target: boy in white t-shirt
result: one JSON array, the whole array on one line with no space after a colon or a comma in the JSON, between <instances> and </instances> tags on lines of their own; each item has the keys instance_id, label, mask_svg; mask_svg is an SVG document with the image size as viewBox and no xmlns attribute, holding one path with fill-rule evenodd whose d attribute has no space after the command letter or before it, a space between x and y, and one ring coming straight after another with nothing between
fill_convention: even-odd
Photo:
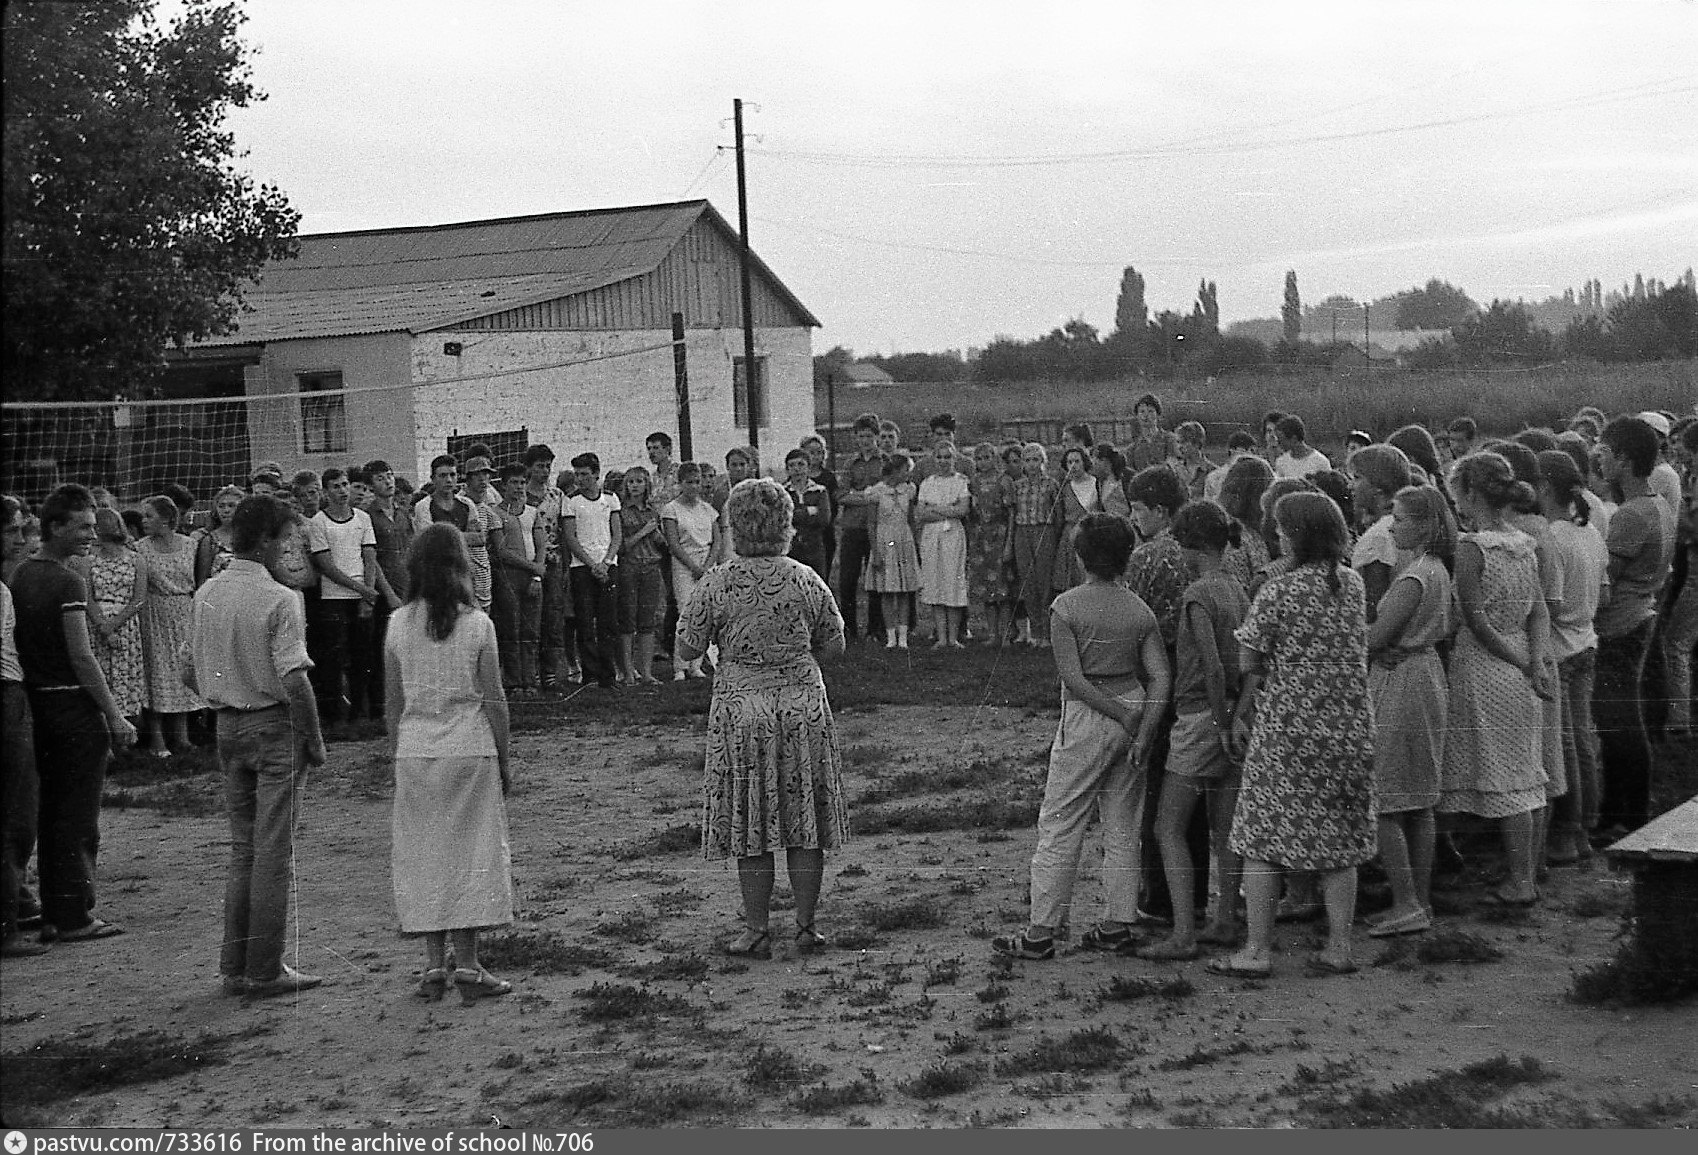
<instances>
[{"instance_id":1,"label":"boy in white t-shirt","mask_svg":"<svg viewBox=\"0 0 1698 1155\"><path fill-rule=\"evenodd\" d=\"M327 724L351 720L368 701L370 669L363 657L369 651L374 607L379 598L375 533L368 513L353 507L351 479L342 467L330 467L322 473L323 504L307 523L314 566L318 572L321 654L314 655L320 717Z\"/></svg>"},{"instance_id":2,"label":"boy in white t-shirt","mask_svg":"<svg viewBox=\"0 0 1698 1155\"><path fill-rule=\"evenodd\" d=\"M1332 469L1330 461L1324 454L1306 444L1306 429L1300 417L1287 415L1279 419L1275 427L1282 451L1274 464L1275 475L1280 478L1299 479Z\"/></svg>"},{"instance_id":3,"label":"boy in white t-shirt","mask_svg":"<svg viewBox=\"0 0 1698 1155\"><path fill-rule=\"evenodd\" d=\"M619 498L602 490L601 464L597 454L585 452L571 459L578 492L566 499L561 522L561 548L570 555L569 579L576 618L579 657L586 685L592 678L604 689L616 688L614 655L618 631L617 598L618 569L616 560L620 543Z\"/></svg>"}]
</instances>

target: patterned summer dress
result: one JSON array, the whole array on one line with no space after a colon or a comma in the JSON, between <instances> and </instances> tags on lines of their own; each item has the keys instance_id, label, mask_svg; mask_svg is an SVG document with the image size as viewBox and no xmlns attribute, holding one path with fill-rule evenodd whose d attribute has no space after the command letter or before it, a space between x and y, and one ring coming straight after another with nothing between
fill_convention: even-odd
<instances>
[{"instance_id":1,"label":"patterned summer dress","mask_svg":"<svg viewBox=\"0 0 1698 1155\"><path fill-rule=\"evenodd\" d=\"M1263 654L1269 669L1257 702L1254 726L1229 839L1231 848L1245 857L1303 870L1335 871L1365 862L1376 854L1373 764L1374 736L1367 677L1365 591L1360 576L1342 566L1335 569L1341 587L1335 593L1320 565L1305 565L1270 579L1260 590L1236 636L1246 646Z\"/></svg>"},{"instance_id":2,"label":"patterned summer dress","mask_svg":"<svg viewBox=\"0 0 1698 1155\"><path fill-rule=\"evenodd\" d=\"M127 716L139 715L147 705L148 687L142 637L141 614L136 614L107 640L91 633L92 648L105 676L111 693L121 712ZM130 601L137 566L145 564L132 550L124 549L111 559L97 552L90 558L91 596L108 617L119 614Z\"/></svg>"},{"instance_id":3,"label":"patterned summer dress","mask_svg":"<svg viewBox=\"0 0 1698 1155\"><path fill-rule=\"evenodd\" d=\"M204 708L204 702L182 683L180 653L191 629L195 550L181 534L169 539L176 548L169 552L162 551L149 536L137 543L145 558L148 577L148 597L140 618L147 673L148 707L160 714L188 713Z\"/></svg>"},{"instance_id":4,"label":"patterned summer dress","mask_svg":"<svg viewBox=\"0 0 1698 1155\"><path fill-rule=\"evenodd\" d=\"M883 565L876 568L869 563L865 571L864 588L869 591L883 593L917 592L920 588L921 579L918 555L908 517L916 495L915 485L906 482L894 488L881 481L867 490L877 498L877 519L873 529L872 554L882 559Z\"/></svg>"},{"instance_id":5,"label":"patterned summer dress","mask_svg":"<svg viewBox=\"0 0 1698 1155\"><path fill-rule=\"evenodd\" d=\"M951 518L946 520L925 522L921 527L918 549L920 557L921 582L920 601L931 605L950 607L966 607L968 598L966 575L968 538L963 518ZM968 495L969 485L966 476L958 473L928 476L920 485L920 500L937 505L952 505Z\"/></svg>"},{"instance_id":6,"label":"patterned summer dress","mask_svg":"<svg viewBox=\"0 0 1698 1155\"><path fill-rule=\"evenodd\" d=\"M1423 553L1395 576L1380 604L1403 579L1419 584L1422 595L1415 611L1387 650L1377 653L1370 667L1369 682L1375 713L1376 734L1375 771L1379 813L1393 813L1433 808L1438 799L1446 727L1448 692L1445 670L1434 646L1454 631L1451 578L1440 561Z\"/></svg>"},{"instance_id":7,"label":"patterned summer dress","mask_svg":"<svg viewBox=\"0 0 1698 1155\"><path fill-rule=\"evenodd\" d=\"M981 604L998 604L1011 599L1009 568L1003 560L1008 546L1011 527L1014 482L999 469L989 474L975 474L969 485L972 503L967 570L968 594L971 601Z\"/></svg>"},{"instance_id":8,"label":"patterned summer dress","mask_svg":"<svg viewBox=\"0 0 1698 1155\"><path fill-rule=\"evenodd\" d=\"M1458 629L1449 669L1448 723L1439 811L1465 812L1488 818L1504 818L1536 810L1546 803L1546 780L1541 747L1542 708L1525 672L1487 652L1465 623ZM1535 599L1542 597L1534 539L1516 530L1494 530L1462 535L1461 541L1479 545L1484 559L1480 593L1487 623L1512 641L1526 645L1526 623Z\"/></svg>"},{"instance_id":9,"label":"patterned summer dress","mask_svg":"<svg viewBox=\"0 0 1698 1155\"><path fill-rule=\"evenodd\" d=\"M707 858L747 857L785 848L829 849L843 844L849 833L842 782L840 745L815 651L843 645L843 621L829 588L813 569L786 557L737 557L706 572L681 614L677 638L696 651L716 642L721 654L710 703L704 784L703 847Z\"/></svg>"}]
</instances>

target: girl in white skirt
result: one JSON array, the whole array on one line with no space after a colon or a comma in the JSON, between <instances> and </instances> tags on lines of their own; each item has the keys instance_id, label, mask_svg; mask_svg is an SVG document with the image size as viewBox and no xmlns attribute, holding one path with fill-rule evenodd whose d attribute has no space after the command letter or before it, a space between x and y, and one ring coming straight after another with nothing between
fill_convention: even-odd
<instances>
[{"instance_id":1,"label":"girl in white skirt","mask_svg":"<svg viewBox=\"0 0 1698 1155\"><path fill-rule=\"evenodd\" d=\"M466 1003L511 992L511 984L491 976L477 961L477 931L511 923L513 904L505 795L511 787L508 708L502 688L494 625L473 601L469 558L460 533L450 524L438 522L416 536L408 560L411 600L391 617L385 638L386 718L395 770L392 865L395 900L403 934L423 936L427 962L416 993L429 1000L441 999L450 978L446 960L447 940L451 934L456 958L451 979Z\"/></svg>"}]
</instances>

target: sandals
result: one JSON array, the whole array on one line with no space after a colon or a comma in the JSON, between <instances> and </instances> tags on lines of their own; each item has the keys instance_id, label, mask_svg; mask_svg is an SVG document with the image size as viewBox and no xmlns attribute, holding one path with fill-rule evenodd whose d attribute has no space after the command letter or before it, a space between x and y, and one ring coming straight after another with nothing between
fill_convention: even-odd
<instances>
[{"instance_id":1,"label":"sandals","mask_svg":"<svg viewBox=\"0 0 1698 1155\"><path fill-rule=\"evenodd\" d=\"M1016 958L1034 961L1051 961L1055 956L1054 938L1035 939L1029 938L1027 932L1023 931L1017 935L997 936L991 940L992 949L1000 954Z\"/></svg>"},{"instance_id":2,"label":"sandals","mask_svg":"<svg viewBox=\"0 0 1698 1155\"><path fill-rule=\"evenodd\" d=\"M766 930L755 932L746 930L740 938L724 945L721 950L728 956L746 958L768 961L772 956L770 931Z\"/></svg>"},{"instance_id":3,"label":"sandals","mask_svg":"<svg viewBox=\"0 0 1698 1155\"><path fill-rule=\"evenodd\" d=\"M458 968L453 971L453 980L464 1005L471 1005L482 999L502 996L510 993L513 988L510 982L496 978L481 966L475 970Z\"/></svg>"},{"instance_id":4,"label":"sandals","mask_svg":"<svg viewBox=\"0 0 1698 1155\"><path fill-rule=\"evenodd\" d=\"M1138 943L1138 937L1130 927L1123 926L1111 931L1100 924L1091 927L1081 936L1080 945L1087 949L1109 952L1124 955L1132 955Z\"/></svg>"},{"instance_id":5,"label":"sandals","mask_svg":"<svg viewBox=\"0 0 1698 1155\"><path fill-rule=\"evenodd\" d=\"M448 979L448 970L442 966L424 970L415 989L415 996L428 1001L439 1001L444 997Z\"/></svg>"},{"instance_id":6,"label":"sandals","mask_svg":"<svg viewBox=\"0 0 1698 1155\"><path fill-rule=\"evenodd\" d=\"M1341 976L1356 973L1359 969L1355 963L1347 959L1341 962L1332 960L1318 952L1308 956L1305 960L1304 965L1306 972L1312 976L1321 977Z\"/></svg>"},{"instance_id":7,"label":"sandals","mask_svg":"<svg viewBox=\"0 0 1698 1155\"><path fill-rule=\"evenodd\" d=\"M84 925L70 930L58 930L55 938L57 942L80 942L112 937L124 933L122 927L97 918ZM44 932L43 941L50 941Z\"/></svg>"},{"instance_id":8,"label":"sandals","mask_svg":"<svg viewBox=\"0 0 1698 1155\"><path fill-rule=\"evenodd\" d=\"M1272 975L1272 964L1260 967L1242 966L1236 964L1229 957L1210 960L1205 966L1206 972L1219 976L1255 980L1266 980Z\"/></svg>"},{"instance_id":9,"label":"sandals","mask_svg":"<svg viewBox=\"0 0 1698 1155\"><path fill-rule=\"evenodd\" d=\"M813 923L804 925L798 924L794 938L794 947L797 955L806 955L829 949L829 940L824 936L816 932Z\"/></svg>"}]
</instances>

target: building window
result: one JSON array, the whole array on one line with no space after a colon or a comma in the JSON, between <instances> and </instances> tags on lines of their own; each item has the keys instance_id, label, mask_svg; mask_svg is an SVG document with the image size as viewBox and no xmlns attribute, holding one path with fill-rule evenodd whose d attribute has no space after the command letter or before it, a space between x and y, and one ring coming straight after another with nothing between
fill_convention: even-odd
<instances>
[{"instance_id":1,"label":"building window","mask_svg":"<svg viewBox=\"0 0 1698 1155\"><path fill-rule=\"evenodd\" d=\"M344 403L342 375L339 371L298 375L301 405L302 452L308 454L344 453L348 451L347 423ZM314 396L322 393L331 393L326 396Z\"/></svg>"},{"instance_id":2,"label":"building window","mask_svg":"<svg viewBox=\"0 0 1698 1155\"><path fill-rule=\"evenodd\" d=\"M749 426L747 363L745 357L735 357L733 362L734 426L745 428ZM768 372L768 357L759 356L755 358L756 371L755 378L756 411L760 427L770 427L771 423Z\"/></svg>"}]
</instances>

